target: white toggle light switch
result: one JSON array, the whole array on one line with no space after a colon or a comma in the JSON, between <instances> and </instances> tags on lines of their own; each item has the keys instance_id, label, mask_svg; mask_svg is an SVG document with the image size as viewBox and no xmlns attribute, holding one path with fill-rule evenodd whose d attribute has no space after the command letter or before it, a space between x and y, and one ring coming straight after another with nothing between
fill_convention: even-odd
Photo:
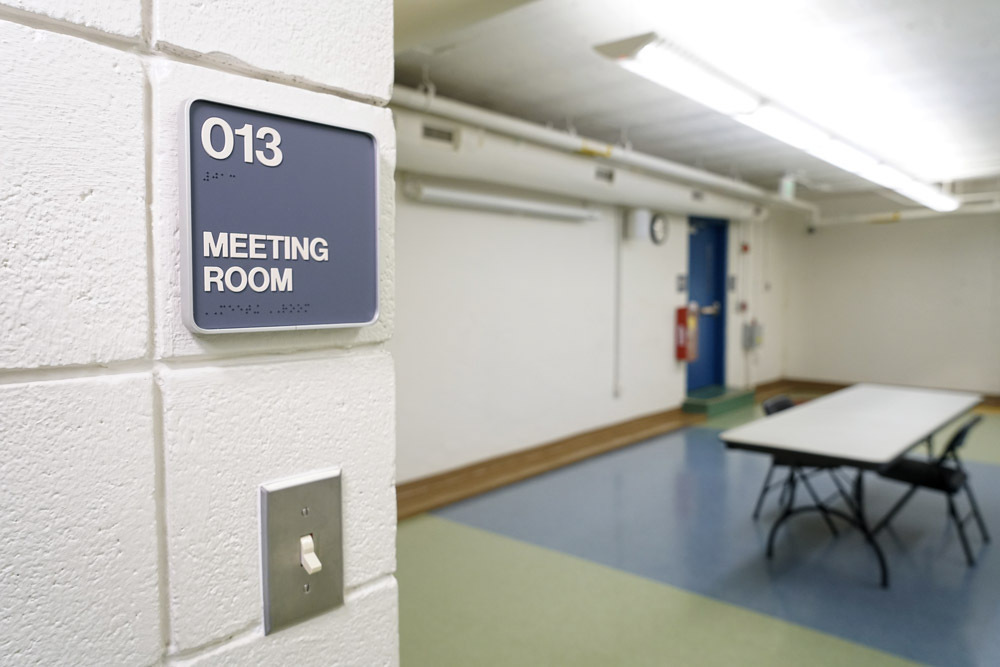
<instances>
[{"instance_id":1,"label":"white toggle light switch","mask_svg":"<svg viewBox=\"0 0 1000 667\"><path fill-rule=\"evenodd\" d=\"M260 486L260 496L262 585L265 635L339 606L343 603L343 568L341 482L340 469L328 469L271 482Z\"/></svg>"},{"instance_id":2,"label":"white toggle light switch","mask_svg":"<svg viewBox=\"0 0 1000 667\"><path fill-rule=\"evenodd\" d=\"M315 547L312 535L307 535L300 538L300 562L305 571L310 575L320 571L322 568L322 564L315 552Z\"/></svg>"}]
</instances>

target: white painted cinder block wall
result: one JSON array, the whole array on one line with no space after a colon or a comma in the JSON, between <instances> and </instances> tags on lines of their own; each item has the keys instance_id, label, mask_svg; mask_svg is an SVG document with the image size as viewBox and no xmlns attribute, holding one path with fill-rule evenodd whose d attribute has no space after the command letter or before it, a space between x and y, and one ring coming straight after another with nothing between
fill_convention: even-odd
<instances>
[{"instance_id":1,"label":"white painted cinder block wall","mask_svg":"<svg viewBox=\"0 0 1000 667\"><path fill-rule=\"evenodd\" d=\"M908 221L881 225L866 224L821 228L811 235L800 233L791 238L795 248L789 258L788 344L786 348L786 374L791 377L840 382L868 381L1000 393L1000 247L1000 220L996 215Z\"/></svg>"},{"instance_id":2,"label":"white painted cinder block wall","mask_svg":"<svg viewBox=\"0 0 1000 667\"><path fill-rule=\"evenodd\" d=\"M392 83L392 4L388 0L287 4L250 0L104 3L7 0L0 7L4 91L0 101L0 228L3 237L0 366L0 664L234 664L392 665L398 663L394 473L394 369L386 344L393 329L394 132L387 104ZM179 269L181 115L183 102L196 96L369 130L380 143L381 320L367 329L199 337L187 332L180 320ZM262 636L257 514L259 483L332 465L343 467L345 606L267 637Z\"/></svg>"}]
</instances>

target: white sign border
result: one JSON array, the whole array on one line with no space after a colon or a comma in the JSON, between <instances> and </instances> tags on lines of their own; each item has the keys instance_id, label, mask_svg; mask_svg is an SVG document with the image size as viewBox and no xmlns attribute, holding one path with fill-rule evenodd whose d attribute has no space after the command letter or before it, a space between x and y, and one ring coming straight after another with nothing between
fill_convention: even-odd
<instances>
[{"instance_id":1,"label":"white sign border","mask_svg":"<svg viewBox=\"0 0 1000 667\"><path fill-rule=\"evenodd\" d=\"M182 164L179 172L181 176L180 193L183 220L181 226L181 271L182 319L186 327L196 334L215 334L355 328L359 328L375 324L380 316L381 300L379 296L382 269L380 235L380 156L378 138L369 130L345 125L334 125L327 121L288 115L282 112L244 106L237 103L201 97L187 99L183 106L181 139L184 145L180 153ZM234 107L361 133L371 136L375 154L374 169L375 205L376 304L373 318L368 322L297 325L260 326L206 329L197 325L194 317L192 239L191 156L190 115L191 106L198 101Z\"/></svg>"}]
</instances>

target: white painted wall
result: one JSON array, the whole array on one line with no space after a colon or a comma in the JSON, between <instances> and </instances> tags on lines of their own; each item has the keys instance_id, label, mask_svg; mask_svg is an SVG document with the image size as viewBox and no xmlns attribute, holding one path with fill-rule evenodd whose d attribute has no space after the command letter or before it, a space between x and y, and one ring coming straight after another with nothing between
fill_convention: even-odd
<instances>
[{"instance_id":1,"label":"white painted wall","mask_svg":"<svg viewBox=\"0 0 1000 667\"><path fill-rule=\"evenodd\" d=\"M49 2L18 0L0 7L0 45L5 63L0 118L0 236L3 240L0 357L0 470L0 664L212 664L389 665L398 663L394 480L394 363L385 345L393 329L394 130L386 103L392 78L392 2L381 0L288 7L271 2L157 3ZM194 96L365 129L376 135L380 148L381 320L365 329L198 337L180 324L179 262L181 105ZM343 467L345 606L267 637L262 636L256 490L261 482L329 466Z\"/></svg>"},{"instance_id":2,"label":"white painted wall","mask_svg":"<svg viewBox=\"0 0 1000 667\"><path fill-rule=\"evenodd\" d=\"M685 270L687 250L686 222L675 218L664 246L654 246L645 235L621 242L620 396L615 397L615 298L618 209L602 208L600 220L567 222L425 205L398 194L397 330L391 345L398 366L398 478L407 481L634 417L678 406L683 399L684 366L673 361L673 309L687 298L676 291L676 275Z\"/></svg>"},{"instance_id":3,"label":"white painted wall","mask_svg":"<svg viewBox=\"0 0 1000 667\"><path fill-rule=\"evenodd\" d=\"M1000 218L990 216L901 222L882 225L856 225L822 228L812 235L796 234L789 259L787 325L786 376L840 382L871 381L1000 393L1000 265Z\"/></svg>"},{"instance_id":4,"label":"white painted wall","mask_svg":"<svg viewBox=\"0 0 1000 667\"><path fill-rule=\"evenodd\" d=\"M794 249L793 239L805 233L805 227L798 214L775 208L762 220L731 222L729 229L728 262L729 274L736 277L736 289L727 293L727 323L726 377L728 386L749 388L784 377L784 351L788 338L786 328L789 260ZM743 348L742 327L755 319L763 328L762 343L755 349L748 351ZM741 302L746 302L746 309L742 311L738 307ZM747 252L741 251L745 242L749 248Z\"/></svg>"},{"instance_id":5,"label":"white painted wall","mask_svg":"<svg viewBox=\"0 0 1000 667\"><path fill-rule=\"evenodd\" d=\"M687 272L688 237L686 216L672 216L667 244L654 246L645 227L619 242L620 208L604 206L599 220L573 223L426 205L410 199L398 192L398 328L391 345L398 369L398 479L406 482L642 415L678 407L686 395L686 366L674 361L674 310L688 299L676 290L677 276ZM783 360L785 220L778 213L773 220L731 223L729 272L737 277L737 291L729 294L726 378L731 386L750 386L782 377ZM438 176L493 179L508 187L526 187L523 174L534 173L541 189L558 191L578 203L583 173L592 178L593 162L466 127L458 150L421 139L422 116L410 113L400 117L400 164ZM749 354L742 352L741 324L755 317L766 325L764 346ZM616 333L616 284L620 284L619 325ZM487 159L476 152L486 145L497 148ZM747 239L752 252L741 255L738 242ZM520 196L545 198L539 194L520 190ZM749 305L744 313L736 309L741 299ZM490 188L484 184L459 187Z\"/></svg>"},{"instance_id":6,"label":"white painted wall","mask_svg":"<svg viewBox=\"0 0 1000 667\"><path fill-rule=\"evenodd\" d=\"M661 247L650 242L648 228L635 229L621 245L621 373L618 420L677 407L683 402L686 394L686 364L675 360L675 309L687 303L687 291L677 291L677 277L687 271L688 253L688 224L684 216L669 215L667 241Z\"/></svg>"}]
</instances>

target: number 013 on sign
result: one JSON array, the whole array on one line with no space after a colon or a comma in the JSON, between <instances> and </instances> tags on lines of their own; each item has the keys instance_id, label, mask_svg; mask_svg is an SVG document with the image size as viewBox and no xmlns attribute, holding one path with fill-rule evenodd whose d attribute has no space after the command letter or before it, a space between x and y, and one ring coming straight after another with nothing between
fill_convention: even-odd
<instances>
[{"instance_id":1,"label":"number 013 on sign","mask_svg":"<svg viewBox=\"0 0 1000 667\"><path fill-rule=\"evenodd\" d=\"M188 103L186 111L185 162L186 225L182 233L182 280L184 322L196 333L365 326L378 318L378 212L377 145L369 132L198 99Z\"/></svg>"}]
</instances>

